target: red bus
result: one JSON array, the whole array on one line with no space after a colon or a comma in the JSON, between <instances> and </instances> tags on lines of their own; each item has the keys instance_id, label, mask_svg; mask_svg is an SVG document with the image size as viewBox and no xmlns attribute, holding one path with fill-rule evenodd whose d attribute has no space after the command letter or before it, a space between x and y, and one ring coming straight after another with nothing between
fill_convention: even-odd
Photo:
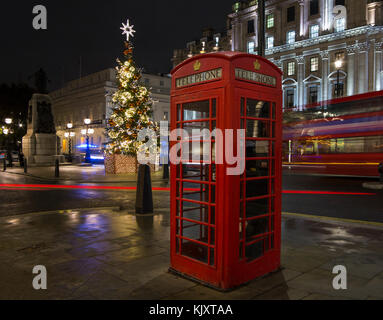
<instances>
[{"instance_id":1,"label":"red bus","mask_svg":"<svg viewBox=\"0 0 383 320\"><path fill-rule=\"evenodd\" d=\"M301 111L288 111L284 112L283 137L283 163L284 169L301 172L336 175L357 176L379 176L378 165L383 162L383 91L379 91L326 101L323 101L314 105L307 106Z\"/></svg>"}]
</instances>

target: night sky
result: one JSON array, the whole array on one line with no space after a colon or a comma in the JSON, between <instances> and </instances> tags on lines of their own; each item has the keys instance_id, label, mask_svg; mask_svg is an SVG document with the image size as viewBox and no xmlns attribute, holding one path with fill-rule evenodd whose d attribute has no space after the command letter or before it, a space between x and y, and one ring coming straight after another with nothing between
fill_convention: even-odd
<instances>
[{"instance_id":1,"label":"night sky","mask_svg":"<svg viewBox=\"0 0 383 320\"><path fill-rule=\"evenodd\" d=\"M129 18L136 31L133 41L135 48L135 58L138 66L143 67L145 72L156 73L169 73L172 67L171 61L173 49L186 47L186 43L202 37L202 29L208 26L220 31L225 30L227 14L231 12L231 7L235 0L156 0L126 1L118 0L97 1L83 0L17 1L13 0L2 3L0 24L1 62L0 83L18 82L20 79L25 82L29 76L42 67L46 70L51 81L50 90L60 87L63 83L78 77L80 56L83 62L83 76L110 67L114 67L116 58L121 55L124 40L120 26ZM48 13L48 30L34 30L32 26L33 15L32 10L35 5L46 5Z\"/></svg>"}]
</instances>

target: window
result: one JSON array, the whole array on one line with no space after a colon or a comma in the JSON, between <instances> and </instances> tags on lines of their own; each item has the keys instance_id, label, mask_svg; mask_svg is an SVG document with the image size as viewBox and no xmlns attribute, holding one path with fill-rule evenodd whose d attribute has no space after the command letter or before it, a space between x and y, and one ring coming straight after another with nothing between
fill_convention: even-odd
<instances>
[{"instance_id":1,"label":"window","mask_svg":"<svg viewBox=\"0 0 383 320\"><path fill-rule=\"evenodd\" d=\"M249 20L248 23L248 34L252 34L255 33L255 29L254 20Z\"/></svg>"},{"instance_id":2,"label":"window","mask_svg":"<svg viewBox=\"0 0 383 320\"><path fill-rule=\"evenodd\" d=\"M341 32L345 30L345 18L340 18L335 20L335 32Z\"/></svg>"},{"instance_id":3,"label":"window","mask_svg":"<svg viewBox=\"0 0 383 320\"><path fill-rule=\"evenodd\" d=\"M164 86L164 81L162 79L160 82L160 86Z\"/></svg>"},{"instance_id":4,"label":"window","mask_svg":"<svg viewBox=\"0 0 383 320\"><path fill-rule=\"evenodd\" d=\"M168 112L164 112L164 120L167 121L169 120L169 113Z\"/></svg>"},{"instance_id":5,"label":"window","mask_svg":"<svg viewBox=\"0 0 383 320\"><path fill-rule=\"evenodd\" d=\"M274 14L271 14L267 15L267 28L273 28L274 26Z\"/></svg>"},{"instance_id":6,"label":"window","mask_svg":"<svg viewBox=\"0 0 383 320\"><path fill-rule=\"evenodd\" d=\"M255 45L254 41L249 41L248 44L248 53L253 54L255 53Z\"/></svg>"},{"instance_id":7,"label":"window","mask_svg":"<svg viewBox=\"0 0 383 320\"><path fill-rule=\"evenodd\" d=\"M287 10L287 22L291 22L295 21L295 6L291 7L290 6Z\"/></svg>"},{"instance_id":8,"label":"window","mask_svg":"<svg viewBox=\"0 0 383 320\"><path fill-rule=\"evenodd\" d=\"M273 36L269 36L268 38L267 36L267 49L270 49L274 47L274 38Z\"/></svg>"},{"instance_id":9,"label":"window","mask_svg":"<svg viewBox=\"0 0 383 320\"><path fill-rule=\"evenodd\" d=\"M295 62L289 62L287 66L287 70L288 68L287 72L288 76L296 75L295 74Z\"/></svg>"},{"instance_id":10,"label":"window","mask_svg":"<svg viewBox=\"0 0 383 320\"><path fill-rule=\"evenodd\" d=\"M311 16L319 14L319 0L310 0L310 16Z\"/></svg>"},{"instance_id":11,"label":"window","mask_svg":"<svg viewBox=\"0 0 383 320\"><path fill-rule=\"evenodd\" d=\"M287 34L287 43L289 44L293 44L295 42L295 38L296 34L294 30L290 31Z\"/></svg>"},{"instance_id":12,"label":"window","mask_svg":"<svg viewBox=\"0 0 383 320\"><path fill-rule=\"evenodd\" d=\"M150 80L147 78L145 78L144 81L146 86L148 86L150 84Z\"/></svg>"},{"instance_id":13,"label":"window","mask_svg":"<svg viewBox=\"0 0 383 320\"><path fill-rule=\"evenodd\" d=\"M345 6L345 0L335 0L335 6L336 6L340 5Z\"/></svg>"},{"instance_id":14,"label":"window","mask_svg":"<svg viewBox=\"0 0 383 320\"><path fill-rule=\"evenodd\" d=\"M317 57L312 57L310 60L310 71L313 72L318 71L319 69L319 58Z\"/></svg>"},{"instance_id":15,"label":"window","mask_svg":"<svg viewBox=\"0 0 383 320\"><path fill-rule=\"evenodd\" d=\"M294 106L294 89L292 88L290 88L286 90L286 107L289 108L293 108Z\"/></svg>"},{"instance_id":16,"label":"window","mask_svg":"<svg viewBox=\"0 0 383 320\"><path fill-rule=\"evenodd\" d=\"M318 101L318 86L313 86L309 87L309 104L317 103Z\"/></svg>"},{"instance_id":17,"label":"window","mask_svg":"<svg viewBox=\"0 0 383 320\"><path fill-rule=\"evenodd\" d=\"M310 26L310 38L315 38L319 36L319 25L314 25Z\"/></svg>"}]
</instances>

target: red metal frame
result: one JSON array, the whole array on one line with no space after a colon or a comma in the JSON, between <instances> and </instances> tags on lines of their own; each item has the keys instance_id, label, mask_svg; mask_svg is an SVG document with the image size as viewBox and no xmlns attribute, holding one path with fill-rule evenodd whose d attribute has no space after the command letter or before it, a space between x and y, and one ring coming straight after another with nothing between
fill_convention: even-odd
<instances>
[{"instance_id":1,"label":"red metal frame","mask_svg":"<svg viewBox=\"0 0 383 320\"><path fill-rule=\"evenodd\" d=\"M267 60L254 55L232 52L221 52L201 55L186 60L172 71L171 130L194 125L208 125L210 129L239 129L247 121L257 121L265 127L266 137L247 137L246 141L264 141L268 146L268 154L245 159L247 165L252 160L267 168L263 176L247 177L246 171L242 176L226 176L227 163L202 166L203 161L190 162L185 160L179 165L171 164L171 269L175 271L221 289L229 289L280 268L281 231L282 109L281 70ZM183 109L185 104L209 100L209 117L205 119L189 120L183 118ZM222 67L222 78L177 88L177 80L189 76L217 69ZM241 100L246 104L248 98L268 103L265 108L270 107L268 117L247 117L246 112L241 114ZM274 77L276 81L276 87L251 81L238 80L235 76L236 68ZM186 162L188 171L195 163L195 168L201 167L200 174L194 172L192 176L184 176L184 166ZM246 190L246 186L253 184L268 188L262 193L254 195L254 189ZM247 237L245 232L249 227L262 226L263 231ZM216 113L214 118L213 111L213 100L215 100ZM195 230L197 236L191 237L191 228ZM258 249L262 253L258 256L253 255ZM207 177L202 173L209 168ZM181 118L176 116L181 108ZM169 146L173 147L177 142L171 142ZM215 166L215 181L212 171ZM246 213L246 207L253 208ZM194 205L194 209L189 208Z\"/></svg>"}]
</instances>

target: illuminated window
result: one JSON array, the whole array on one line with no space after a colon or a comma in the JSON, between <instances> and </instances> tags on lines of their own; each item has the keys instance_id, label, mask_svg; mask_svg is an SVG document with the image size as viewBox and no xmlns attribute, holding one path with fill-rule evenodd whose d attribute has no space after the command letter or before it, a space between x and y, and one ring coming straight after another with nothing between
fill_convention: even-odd
<instances>
[{"instance_id":1,"label":"illuminated window","mask_svg":"<svg viewBox=\"0 0 383 320\"><path fill-rule=\"evenodd\" d=\"M248 53L253 54L255 53L255 45L254 41L249 41L248 44Z\"/></svg>"},{"instance_id":2,"label":"illuminated window","mask_svg":"<svg viewBox=\"0 0 383 320\"><path fill-rule=\"evenodd\" d=\"M335 20L335 32L341 32L345 30L345 18L340 18Z\"/></svg>"},{"instance_id":3,"label":"illuminated window","mask_svg":"<svg viewBox=\"0 0 383 320\"><path fill-rule=\"evenodd\" d=\"M294 30L290 31L287 34L287 43L290 44L296 43L295 42L295 40L296 34Z\"/></svg>"},{"instance_id":4,"label":"illuminated window","mask_svg":"<svg viewBox=\"0 0 383 320\"><path fill-rule=\"evenodd\" d=\"M310 60L310 71L313 72L318 71L319 69L319 58L317 57L312 57Z\"/></svg>"},{"instance_id":5,"label":"illuminated window","mask_svg":"<svg viewBox=\"0 0 383 320\"><path fill-rule=\"evenodd\" d=\"M295 75L295 62L289 62L287 66L287 70L288 69L287 71L288 75L289 76Z\"/></svg>"},{"instance_id":6,"label":"illuminated window","mask_svg":"<svg viewBox=\"0 0 383 320\"><path fill-rule=\"evenodd\" d=\"M268 38L267 36L267 49L270 49L274 47L274 38L273 36L269 36Z\"/></svg>"},{"instance_id":7,"label":"illuminated window","mask_svg":"<svg viewBox=\"0 0 383 320\"><path fill-rule=\"evenodd\" d=\"M274 14L271 14L267 15L267 28L273 28L274 26Z\"/></svg>"},{"instance_id":8,"label":"illuminated window","mask_svg":"<svg viewBox=\"0 0 383 320\"><path fill-rule=\"evenodd\" d=\"M239 2L235 3L233 6L233 10L234 12L238 12L240 9L241 3Z\"/></svg>"},{"instance_id":9,"label":"illuminated window","mask_svg":"<svg viewBox=\"0 0 383 320\"><path fill-rule=\"evenodd\" d=\"M319 25L312 25L310 28L310 38L315 38L319 36Z\"/></svg>"}]
</instances>

